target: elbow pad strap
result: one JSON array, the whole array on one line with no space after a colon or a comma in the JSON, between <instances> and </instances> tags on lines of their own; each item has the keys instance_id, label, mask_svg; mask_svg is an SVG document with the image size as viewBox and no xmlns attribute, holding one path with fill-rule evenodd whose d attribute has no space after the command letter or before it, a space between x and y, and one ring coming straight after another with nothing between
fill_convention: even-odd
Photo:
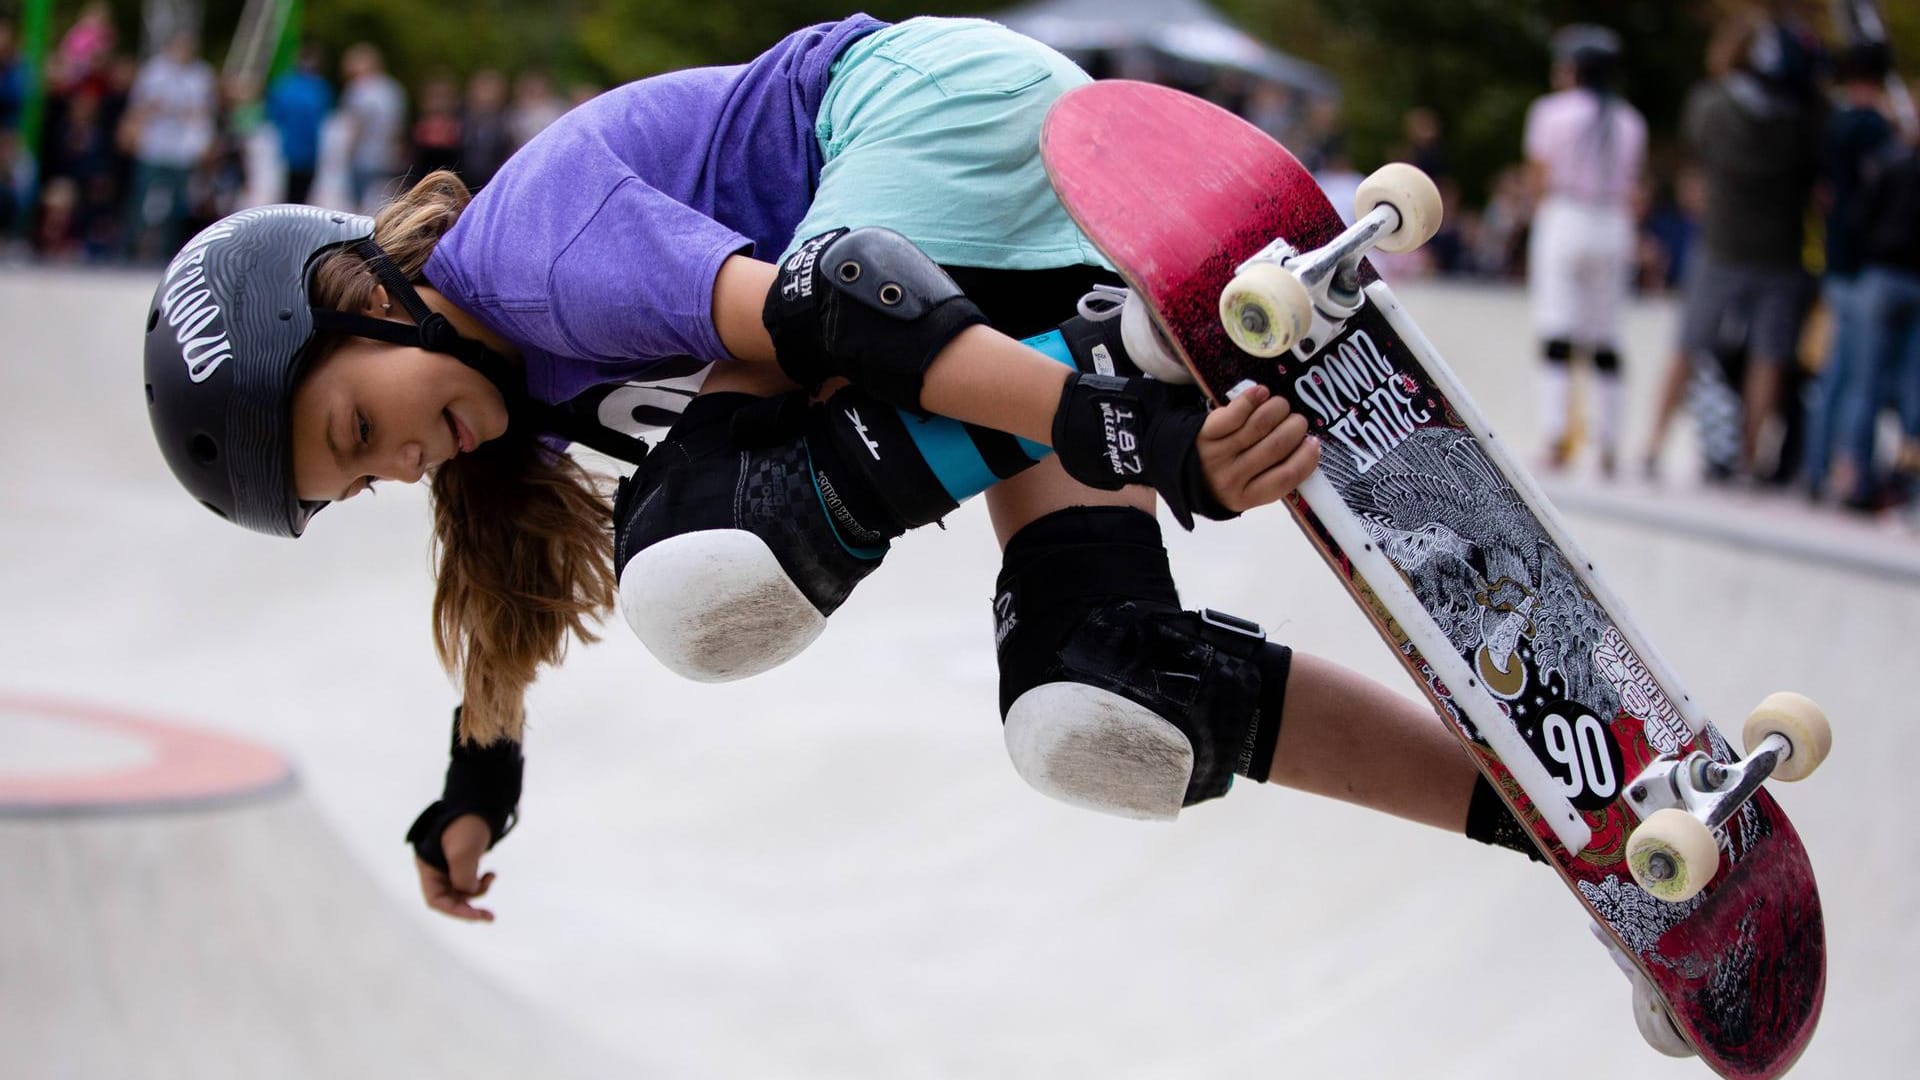
<instances>
[{"instance_id":1,"label":"elbow pad strap","mask_svg":"<svg viewBox=\"0 0 1920 1080\"><path fill-rule=\"evenodd\" d=\"M782 370L809 391L831 378L844 377L888 404L919 413L923 374L943 348L963 330L987 319L941 267L901 234L884 228L868 227L851 230L837 229L806 240L781 266L761 312Z\"/></svg>"}]
</instances>

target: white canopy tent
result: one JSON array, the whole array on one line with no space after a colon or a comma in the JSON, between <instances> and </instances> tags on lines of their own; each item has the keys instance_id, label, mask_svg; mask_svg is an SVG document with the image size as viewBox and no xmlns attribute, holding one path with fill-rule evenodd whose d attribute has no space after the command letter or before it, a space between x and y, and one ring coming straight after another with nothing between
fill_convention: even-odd
<instances>
[{"instance_id":1,"label":"white canopy tent","mask_svg":"<svg viewBox=\"0 0 1920 1080\"><path fill-rule=\"evenodd\" d=\"M1066 52L1079 54L1145 49L1179 60L1212 68L1236 70L1263 80L1280 83L1316 97L1337 97L1339 88L1329 74L1317 66L1269 46L1238 28L1200 0L1038 0L991 14L990 18Z\"/></svg>"}]
</instances>

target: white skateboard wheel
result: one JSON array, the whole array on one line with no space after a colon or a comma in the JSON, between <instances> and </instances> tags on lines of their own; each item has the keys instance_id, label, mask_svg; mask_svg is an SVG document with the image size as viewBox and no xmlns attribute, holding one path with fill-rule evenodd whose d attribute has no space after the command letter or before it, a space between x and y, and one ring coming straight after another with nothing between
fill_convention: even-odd
<instances>
[{"instance_id":1,"label":"white skateboard wheel","mask_svg":"<svg viewBox=\"0 0 1920 1080\"><path fill-rule=\"evenodd\" d=\"M1633 979L1632 1006L1637 1029L1649 1046L1665 1056L1677 1059L1695 1057L1697 1053L1677 1028L1666 1007L1654 993L1648 981L1643 975Z\"/></svg>"},{"instance_id":2,"label":"white skateboard wheel","mask_svg":"<svg viewBox=\"0 0 1920 1080\"><path fill-rule=\"evenodd\" d=\"M1683 809L1670 807L1655 812L1634 829L1628 840L1626 855L1631 874L1640 887L1656 898L1671 903L1683 902L1697 895L1717 872L1719 864L1719 845L1706 824Z\"/></svg>"},{"instance_id":3,"label":"white skateboard wheel","mask_svg":"<svg viewBox=\"0 0 1920 1080\"><path fill-rule=\"evenodd\" d=\"M1429 241L1437 232L1443 220L1442 200L1436 185L1424 172L1410 164L1395 162L1382 166L1363 180L1356 190L1354 210L1356 222L1381 204L1390 205L1400 216L1400 226L1379 237L1374 246L1391 255L1412 251Z\"/></svg>"},{"instance_id":4,"label":"white skateboard wheel","mask_svg":"<svg viewBox=\"0 0 1920 1080\"><path fill-rule=\"evenodd\" d=\"M1312 325L1313 305L1306 287L1293 273L1276 263L1262 261L1250 265L1233 278L1221 293L1220 310L1222 325L1235 345L1250 354L1265 358L1277 357L1290 349L1308 333Z\"/></svg>"},{"instance_id":5,"label":"white skateboard wheel","mask_svg":"<svg viewBox=\"0 0 1920 1080\"><path fill-rule=\"evenodd\" d=\"M1752 753L1769 734L1781 734L1792 746L1791 754L1776 766L1773 777L1785 781L1797 781L1811 774L1830 752L1832 737L1828 719L1818 705L1810 699L1797 693L1783 691L1770 694L1749 715L1744 725L1743 739L1748 755Z\"/></svg>"}]
</instances>

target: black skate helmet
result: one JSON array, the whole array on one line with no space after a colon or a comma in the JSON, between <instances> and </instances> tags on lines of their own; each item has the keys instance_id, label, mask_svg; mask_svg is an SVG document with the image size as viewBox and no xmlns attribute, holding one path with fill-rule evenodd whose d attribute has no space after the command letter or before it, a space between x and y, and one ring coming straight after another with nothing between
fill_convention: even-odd
<instances>
[{"instance_id":1,"label":"black skate helmet","mask_svg":"<svg viewBox=\"0 0 1920 1080\"><path fill-rule=\"evenodd\" d=\"M1553 35L1551 48L1554 60L1572 65L1575 80L1579 85L1598 89L1612 84L1622 57L1622 40L1614 30L1591 24L1573 24L1562 28Z\"/></svg>"},{"instance_id":2,"label":"black skate helmet","mask_svg":"<svg viewBox=\"0 0 1920 1080\"><path fill-rule=\"evenodd\" d=\"M294 389L307 368L316 330L336 331L449 353L480 370L515 401L503 362L477 342L459 336L442 316L428 310L403 275L373 241L373 218L299 205L275 205L241 211L213 224L192 239L172 260L155 292L146 325L144 373L149 415L160 449L174 475L195 498L218 515L255 531L297 538L324 502L300 500L293 486L290 407ZM412 325L310 306L311 275L322 257L350 245L364 257L390 293L416 320Z\"/></svg>"},{"instance_id":3,"label":"black skate helmet","mask_svg":"<svg viewBox=\"0 0 1920 1080\"><path fill-rule=\"evenodd\" d=\"M1820 42L1794 25L1778 21L1762 23L1756 30L1745 58L1745 65L1749 71L1774 88L1788 94L1811 98L1819 94L1819 74L1828 62Z\"/></svg>"}]
</instances>

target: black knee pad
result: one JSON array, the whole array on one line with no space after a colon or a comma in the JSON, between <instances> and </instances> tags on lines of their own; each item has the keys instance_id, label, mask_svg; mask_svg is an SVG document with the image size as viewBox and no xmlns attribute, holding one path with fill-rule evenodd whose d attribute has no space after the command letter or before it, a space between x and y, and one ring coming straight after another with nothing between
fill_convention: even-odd
<instances>
[{"instance_id":1,"label":"black knee pad","mask_svg":"<svg viewBox=\"0 0 1920 1080\"><path fill-rule=\"evenodd\" d=\"M623 569L635 554L667 539L698 531L741 530L765 540L796 585L823 614L829 614L845 600L855 584L878 565L890 536L880 537L870 546L844 541L823 511L804 436L796 430L777 438L742 438L740 428L764 431L755 423L744 423L750 410L767 410L777 403L743 394L722 393L697 397L630 480L623 483L615 511L616 565Z\"/></svg>"},{"instance_id":2,"label":"black knee pad","mask_svg":"<svg viewBox=\"0 0 1920 1080\"><path fill-rule=\"evenodd\" d=\"M869 548L844 543L827 512L804 437L798 435L752 447L744 446L733 429L744 410L767 407L762 400L745 394L711 394L696 399L632 478L623 482L614 509L615 556L622 614L647 648L671 670L698 681L727 681L769 670L800 652L824 629L826 619L886 554L885 537Z\"/></svg>"},{"instance_id":3,"label":"black knee pad","mask_svg":"<svg viewBox=\"0 0 1920 1080\"><path fill-rule=\"evenodd\" d=\"M795 396L784 401L799 404L793 431L783 430L785 423L775 422L766 433L749 431L750 424L735 423L736 436L746 445L770 438L777 448L798 434L806 451L819 498L838 537L856 549L883 549L891 540L916 527L939 520L958 507L958 500L944 485L908 428L917 422L857 387L847 386L822 404L810 404ZM950 427L953 421L936 421Z\"/></svg>"},{"instance_id":4,"label":"black knee pad","mask_svg":"<svg viewBox=\"0 0 1920 1080\"><path fill-rule=\"evenodd\" d=\"M1078 805L1131 817L1172 818L1181 807L1225 794L1237 774L1265 780L1278 732L1292 652L1266 641L1256 625L1211 611L1192 612L1181 609L1154 519L1128 508L1075 508L1051 514L1022 530L1008 546L996 600L1001 708L1011 757L1023 777L1044 793Z\"/></svg>"}]
</instances>

